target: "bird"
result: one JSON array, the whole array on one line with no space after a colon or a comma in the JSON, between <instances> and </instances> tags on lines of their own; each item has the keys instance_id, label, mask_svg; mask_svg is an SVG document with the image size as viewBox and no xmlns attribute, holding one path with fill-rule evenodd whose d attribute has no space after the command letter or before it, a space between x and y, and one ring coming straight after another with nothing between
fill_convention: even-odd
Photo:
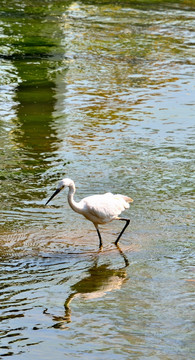
<instances>
[{"instance_id":1,"label":"bird","mask_svg":"<svg viewBox=\"0 0 195 360\"><path fill-rule=\"evenodd\" d=\"M133 199L127 196L119 194L113 194L110 192L102 194L98 194L89 196L82 199L81 201L77 202L74 200L74 196L76 189L74 181L68 178L63 178L59 183L56 190L46 203L45 206L63 189L67 186L69 188L68 195L68 202L73 211L83 215L85 218L93 223L96 229L98 235L99 241L99 249L102 250L103 246L102 238L100 233L99 226L110 222L116 220L125 221L125 225L115 241L115 245L118 246L119 240L130 222L130 219L128 218L119 217L122 211L129 208L129 204L133 202Z\"/></svg>"}]
</instances>

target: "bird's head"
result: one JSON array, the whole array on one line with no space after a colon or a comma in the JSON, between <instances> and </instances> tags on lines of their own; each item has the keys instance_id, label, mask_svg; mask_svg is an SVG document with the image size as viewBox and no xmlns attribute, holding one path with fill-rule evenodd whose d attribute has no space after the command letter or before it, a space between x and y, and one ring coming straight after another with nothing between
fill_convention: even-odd
<instances>
[{"instance_id":1,"label":"bird's head","mask_svg":"<svg viewBox=\"0 0 195 360\"><path fill-rule=\"evenodd\" d=\"M55 191L46 203L45 205L46 205L64 188L65 187L73 187L74 189L74 183L71 179L67 178L66 178L62 180L58 183L58 185L56 191Z\"/></svg>"}]
</instances>

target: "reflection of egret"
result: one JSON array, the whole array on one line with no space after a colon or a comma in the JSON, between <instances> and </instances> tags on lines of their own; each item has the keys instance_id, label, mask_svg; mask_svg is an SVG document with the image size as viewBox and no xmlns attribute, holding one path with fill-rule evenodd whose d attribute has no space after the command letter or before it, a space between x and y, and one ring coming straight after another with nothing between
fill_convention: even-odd
<instances>
[{"instance_id":1,"label":"reflection of egret","mask_svg":"<svg viewBox=\"0 0 195 360\"><path fill-rule=\"evenodd\" d=\"M68 198L69 204L74 211L81 214L86 218L91 221L92 221L97 231L99 239L99 247L102 248L102 241L100 232L98 226L100 224L104 224L112 221L113 220L121 220L126 222L124 227L118 236L114 244L117 245L120 238L123 233L129 224L131 219L121 218L119 216L125 209L129 208L129 203L134 202L131 198L124 195L119 194L115 195L111 193L107 193L99 195L95 195L87 197L83 199L79 202L75 202L73 197L76 191L74 182L70 179L67 178L60 181L57 189L47 202L46 205L50 202L52 198L56 195L65 187L69 187Z\"/></svg>"},{"instance_id":2,"label":"reflection of egret","mask_svg":"<svg viewBox=\"0 0 195 360\"><path fill-rule=\"evenodd\" d=\"M71 313L70 304L74 298L80 297L89 300L103 297L108 292L120 289L122 285L127 279L126 267L129 265L128 259L119 247L118 245L117 247L125 262L125 266L121 268L117 269L110 269L107 264L103 264L98 267L98 257L96 257L95 261L92 267L88 271L89 275L84 278L71 286L71 293L67 298L64 304L65 312L64 316L60 316L52 315L45 310L44 313L51 316L55 323L56 324L52 327L64 329L66 328L65 322L66 323L71 321Z\"/></svg>"}]
</instances>

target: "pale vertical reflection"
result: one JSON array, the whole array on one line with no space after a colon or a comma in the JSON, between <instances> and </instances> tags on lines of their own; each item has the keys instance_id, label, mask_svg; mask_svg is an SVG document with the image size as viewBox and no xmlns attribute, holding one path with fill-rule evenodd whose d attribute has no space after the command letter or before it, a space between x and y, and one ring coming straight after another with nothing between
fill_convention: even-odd
<instances>
[{"instance_id":1,"label":"pale vertical reflection","mask_svg":"<svg viewBox=\"0 0 195 360\"><path fill-rule=\"evenodd\" d=\"M21 81L20 76L19 78L17 69L11 61L12 60L1 59L0 62L0 117L1 131L7 136L3 137L6 142L11 139L11 131L14 125L12 124L17 117L17 110L18 100L17 102L15 91L18 85ZM1 142L2 149L5 144ZM2 137L1 140L2 141Z\"/></svg>"}]
</instances>

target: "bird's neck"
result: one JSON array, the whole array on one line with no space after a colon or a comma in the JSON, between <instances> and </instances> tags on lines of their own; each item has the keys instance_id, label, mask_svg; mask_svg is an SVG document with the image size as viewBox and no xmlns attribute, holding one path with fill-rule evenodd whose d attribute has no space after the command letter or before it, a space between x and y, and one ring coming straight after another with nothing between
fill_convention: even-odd
<instances>
[{"instance_id":1,"label":"bird's neck","mask_svg":"<svg viewBox=\"0 0 195 360\"><path fill-rule=\"evenodd\" d=\"M74 195L76 191L74 182L72 182L69 186L68 198L68 202L70 206L74 211L79 213L80 211L79 203L77 203L74 199Z\"/></svg>"}]
</instances>

